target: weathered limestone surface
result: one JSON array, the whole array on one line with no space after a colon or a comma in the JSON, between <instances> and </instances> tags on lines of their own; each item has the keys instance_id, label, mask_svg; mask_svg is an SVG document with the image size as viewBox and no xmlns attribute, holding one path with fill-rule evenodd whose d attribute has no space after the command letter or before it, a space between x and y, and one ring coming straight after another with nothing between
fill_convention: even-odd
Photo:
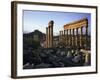
<instances>
[{"instance_id":1,"label":"weathered limestone surface","mask_svg":"<svg viewBox=\"0 0 100 80\"><path fill-rule=\"evenodd\" d=\"M77 48L81 47L85 47L86 48L87 47L88 33L88 20L89 19L85 18L83 19L69 23L70 24L65 24L64 27L64 32L67 32L67 34L65 34L66 40L66 45L68 46L77 47ZM85 42L83 45L84 40L83 42L83 27L85 27L85 36L84 34L85 38ZM80 33L79 31L80 29Z\"/></svg>"}]
</instances>

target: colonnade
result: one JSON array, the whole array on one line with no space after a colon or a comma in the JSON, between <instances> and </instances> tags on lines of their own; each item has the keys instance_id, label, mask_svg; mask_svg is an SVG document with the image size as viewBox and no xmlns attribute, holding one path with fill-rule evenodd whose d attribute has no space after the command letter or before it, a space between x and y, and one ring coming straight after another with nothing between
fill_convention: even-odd
<instances>
[{"instance_id":1,"label":"colonnade","mask_svg":"<svg viewBox=\"0 0 100 80\"><path fill-rule=\"evenodd\" d=\"M60 31L59 39L59 43L62 42L66 44L66 46L80 48L84 48L82 47L86 48L88 46L87 41L88 43L88 20L89 19L85 18L77 21L71 22L73 23L66 24L63 26L64 30ZM53 29L54 21L51 20L48 24L48 27L46 27L46 48L54 47L53 46L53 36L54 38L53 33Z\"/></svg>"},{"instance_id":2,"label":"colonnade","mask_svg":"<svg viewBox=\"0 0 100 80\"><path fill-rule=\"evenodd\" d=\"M65 38L65 39L61 41L64 41L67 46L76 47L87 47L88 33L88 19L84 18L84 19L77 21L75 21L75 22L64 25L64 30L62 31L60 31L60 36L64 36ZM84 32L86 33L84 35L83 33L83 28L85 28ZM80 29L80 33L79 31Z\"/></svg>"},{"instance_id":3,"label":"colonnade","mask_svg":"<svg viewBox=\"0 0 100 80\"><path fill-rule=\"evenodd\" d=\"M53 26L54 22L52 21L51 20L48 24L48 27L46 27L46 48L54 47L53 46Z\"/></svg>"}]
</instances>

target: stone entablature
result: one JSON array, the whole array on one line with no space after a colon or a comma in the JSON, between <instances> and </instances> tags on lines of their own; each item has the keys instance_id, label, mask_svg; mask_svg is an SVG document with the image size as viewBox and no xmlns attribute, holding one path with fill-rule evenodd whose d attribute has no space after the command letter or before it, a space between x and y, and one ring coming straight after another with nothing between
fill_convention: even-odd
<instances>
[{"instance_id":1,"label":"stone entablature","mask_svg":"<svg viewBox=\"0 0 100 80\"><path fill-rule=\"evenodd\" d=\"M80 28L84 26L86 27L88 23L88 19L86 18L83 19L69 23L64 25L64 30L69 29L73 29Z\"/></svg>"}]
</instances>

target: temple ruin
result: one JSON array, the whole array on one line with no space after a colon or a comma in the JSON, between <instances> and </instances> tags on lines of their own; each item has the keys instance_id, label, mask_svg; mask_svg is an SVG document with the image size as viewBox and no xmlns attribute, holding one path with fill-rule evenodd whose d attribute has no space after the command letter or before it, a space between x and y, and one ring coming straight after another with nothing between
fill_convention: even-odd
<instances>
[{"instance_id":1,"label":"temple ruin","mask_svg":"<svg viewBox=\"0 0 100 80\"><path fill-rule=\"evenodd\" d=\"M64 30L62 31L60 31L60 36L65 39L61 40L62 42L66 42L64 43L68 46L80 48L86 47L85 48L89 45L87 45L88 37L88 20L89 19L85 18L80 20L67 24L66 24L63 26ZM83 33L83 28L85 28L85 32L84 30L85 34L83 34Z\"/></svg>"},{"instance_id":2,"label":"temple ruin","mask_svg":"<svg viewBox=\"0 0 100 80\"><path fill-rule=\"evenodd\" d=\"M88 41L88 20L89 19L86 18L76 21L66 24L63 26L63 30L61 32L60 30L59 39L59 43L64 43L67 47L76 48L84 48L82 47L87 48L88 44L87 45ZM48 24L48 27L46 27L46 48L54 47L55 45L52 43L54 42L53 39L54 41L53 37L54 39L53 33L53 29L54 21L50 21ZM84 29L84 35L83 32L83 27Z\"/></svg>"}]
</instances>

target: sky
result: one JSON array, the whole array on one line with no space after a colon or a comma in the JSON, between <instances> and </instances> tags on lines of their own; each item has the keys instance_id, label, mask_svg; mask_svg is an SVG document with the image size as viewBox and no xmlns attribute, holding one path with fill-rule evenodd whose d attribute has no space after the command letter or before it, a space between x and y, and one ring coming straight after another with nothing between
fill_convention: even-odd
<instances>
[{"instance_id":1,"label":"sky","mask_svg":"<svg viewBox=\"0 0 100 80\"><path fill-rule=\"evenodd\" d=\"M53 26L54 31L54 35L59 35L59 31L63 30L63 27L64 25L69 23L75 21L79 20L83 18L87 18L89 23L88 26L89 24L89 33L90 35L91 23L91 14L87 13L82 13L68 12L62 12L48 11L41 11L27 10L23 10L23 33L27 33L35 31L33 30L38 30L44 33L46 33L46 27L48 27L48 25L49 21L53 20L54 22L54 28Z\"/></svg>"}]
</instances>

